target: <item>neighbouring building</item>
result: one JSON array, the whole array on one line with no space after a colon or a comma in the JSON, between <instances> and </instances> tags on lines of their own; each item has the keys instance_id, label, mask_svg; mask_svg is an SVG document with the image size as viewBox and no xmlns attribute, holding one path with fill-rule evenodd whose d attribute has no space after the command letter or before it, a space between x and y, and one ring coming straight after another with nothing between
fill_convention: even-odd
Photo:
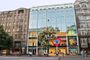
<instances>
[{"instance_id":1,"label":"neighbouring building","mask_svg":"<svg viewBox=\"0 0 90 60\"><path fill-rule=\"evenodd\" d=\"M3 25L5 31L8 32L8 33L11 37L12 35L14 39L13 42L13 52L18 51L16 52L23 53L25 52L25 49L27 42L26 43L28 35L29 22L28 24L29 20L29 9L23 8L19 8L19 9L8 11L4 11L0 12L0 25Z\"/></svg>"},{"instance_id":2,"label":"neighbouring building","mask_svg":"<svg viewBox=\"0 0 90 60\"><path fill-rule=\"evenodd\" d=\"M41 29L33 28L35 29L29 29L29 31L27 43L27 54L29 54L29 52L32 52L33 55L36 55L36 48L38 45L38 33L43 30L43 28Z\"/></svg>"},{"instance_id":3,"label":"neighbouring building","mask_svg":"<svg viewBox=\"0 0 90 60\"><path fill-rule=\"evenodd\" d=\"M90 0L76 0L75 3L76 19L77 21L77 26L79 39L80 45L80 51L83 49L87 51L88 51L89 55L90 53Z\"/></svg>"},{"instance_id":4,"label":"neighbouring building","mask_svg":"<svg viewBox=\"0 0 90 60\"><path fill-rule=\"evenodd\" d=\"M66 54L64 55L69 54L73 55L78 54L79 50L79 45L77 33L76 18L75 13L74 4L70 3L68 4L64 4L52 5L40 6L36 7L32 7L30 10L30 14L29 27L29 31L30 35L28 36L31 36L31 32L33 34L37 34L33 36L35 37L38 36L38 29L49 27L53 27L54 29L58 28L60 30L54 35L56 36L62 40L61 42L60 40L60 43L58 47L58 52L61 53L59 52ZM31 40L33 41L27 43L30 44L31 48L30 46L29 49L35 48L34 49L37 55L38 54L44 54L45 50L42 50L44 49L38 47L38 44L37 44L39 40L37 39L39 38L30 38L29 41ZM50 40L49 42L49 46L50 45L48 50L49 52L49 56L53 56L57 55L55 53L57 52L56 47L57 46L53 46L53 43L58 43L54 40ZM32 30L34 31L35 32L32 32ZM34 53L33 50L32 53ZM35 29L35 31L33 30L34 29ZM40 30L39 32L41 32ZM34 43L35 41L35 45ZM29 50L28 51L29 53Z\"/></svg>"}]
</instances>

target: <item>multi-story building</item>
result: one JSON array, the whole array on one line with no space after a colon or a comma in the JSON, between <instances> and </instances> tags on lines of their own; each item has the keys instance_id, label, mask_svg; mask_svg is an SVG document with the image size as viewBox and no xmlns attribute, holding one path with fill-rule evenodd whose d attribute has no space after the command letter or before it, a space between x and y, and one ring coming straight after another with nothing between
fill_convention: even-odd
<instances>
[{"instance_id":1,"label":"multi-story building","mask_svg":"<svg viewBox=\"0 0 90 60\"><path fill-rule=\"evenodd\" d=\"M20 8L15 10L10 11L6 11L0 12L0 25L3 25L5 31L8 32L9 35L13 36L14 40L13 41L14 47L14 51L20 51L21 53L21 49L26 49L25 48L25 47L28 35L28 30L29 22L28 24L29 20L29 9L24 8ZM22 50L22 51L23 51L24 50Z\"/></svg>"},{"instance_id":2,"label":"multi-story building","mask_svg":"<svg viewBox=\"0 0 90 60\"><path fill-rule=\"evenodd\" d=\"M76 0L75 3L76 17L77 21L77 25L78 33L80 44L80 50L84 49L88 51L89 53L90 49L90 0Z\"/></svg>"},{"instance_id":3,"label":"multi-story building","mask_svg":"<svg viewBox=\"0 0 90 60\"><path fill-rule=\"evenodd\" d=\"M38 34L38 29L39 29L49 27L53 27L54 29L58 28L60 30L54 35L57 36L62 39L62 40L58 47L58 51L63 53L66 54L71 53L69 54L74 54L78 53L79 49L78 37L77 36L76 21L75 15L74 4L70 3L70 4L51 5L44 6L34 7L31 8L30 13L29 28L30 30L35 29L37 29L36 31ZM52 45L52 41L49 41L50 47L49 45L49 49L48 52L49 50L49 55L51 56L55 56L56 48L57 47ZM35 48L36 50L36 54L38 51L43 54L45 51L44 49L38 47L38 46L38 44L35 45L37 45ZM38 42L40 40L36 39L37 40L37 44ZM55 43L54 39L53 42L54 43ZM28 39L31 40L33 39ZM29 43L31 43L30 41Z\"/></svg>"},{"instance_id":4,"label":"multi-story building","mask_svg":"<svg viewBox=\"0 0 90 60\"><path fill-rule=\"evenodd\" d=\"M38 33L42 31L43 29L44 28L40 29L30 29L29 32L28 36L29 38L27 41L27 54L29 54L29 52L32 52L33 55L36 55L36 48L38 45ZM37 31L38 31L38 32L37 33Z\"/></svg>"}]
</instances>

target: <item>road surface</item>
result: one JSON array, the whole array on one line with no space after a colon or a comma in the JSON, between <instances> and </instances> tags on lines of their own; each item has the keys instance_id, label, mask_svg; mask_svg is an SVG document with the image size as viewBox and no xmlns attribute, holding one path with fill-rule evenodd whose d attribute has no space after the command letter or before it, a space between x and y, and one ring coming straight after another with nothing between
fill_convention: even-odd
<instances>
[{"instance_id":1,"label":"road surface","mask_svg":"<svg viewBox=\"0 0 90 60\"><path fill-rule=\"evenodd\" d=\"M58 57L36 57L24 56L0 56L0 60L58 60ZM89 56L85 58L86 57L76 56L66 56L64 57L60 57L60 60L90 60L90 56Z\"/></svg>"}]
</instances>

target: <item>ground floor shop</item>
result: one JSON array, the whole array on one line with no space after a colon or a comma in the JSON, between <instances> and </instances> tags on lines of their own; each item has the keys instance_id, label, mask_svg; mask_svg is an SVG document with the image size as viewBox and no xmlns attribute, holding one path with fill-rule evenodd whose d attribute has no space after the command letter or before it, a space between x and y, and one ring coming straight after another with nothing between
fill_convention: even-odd
<instances>
[{"instance_id":1,"label":"ground floor shop","mask_svg":"<svg viewBox=\"0 0 90 60\"><path fill-rule=\"evenodd\" d=\"M78 48L74 47L76 48L63 47L49 47L48 49L44 48L38 48L38 55L41 56L45 56L43 55L48 54L48 56L58 56L56 55L63 56L64 54L64 56L68 54L69 51L69 55L77 55L78 53L77 54ZM31 55L36 55L37 52L35 51L37 50L36 47L29 47L28 50L28 54L31 53L33 54ZM69 49L68 50L68 48L69 48Z\"/></svg>"},{"instance_id":2,"label":"ground floor shop","mask_svg":"<svg viewBox=\"0 0 90 60\"><path fill-rule=\"evenodd\" d=\"M80 51L84 50L88 53L86 54L90 54L90 36L79 36L79 42L80 46L78 47L80 47Z\"/></svg>"},{"instance_id":3,"label":"ground floor shop","mask_svg":"<svg viewBox=\"0 0 90 60\"><path fill-rule=\"evenodd\" d=\"M28 46L27 53L28 54L36 55L36 47Z\"/></svg>"},{"instance_id":4,"label":"ground floor shop","mask_svg":"<svg viewBox=\"0 0 90 60\"><path fill-rule=\"evenodd\" d=\"M52 47L50 48L49 49L49 56L55 56L59 55L60 56L68 54L67 53L67 47Z\"/></svg>"},{"instance_id":5,"label":"ground floor shop","mask_svg":"<svg viewBox=\"0 0 90 60\"><path fill-rule=\"evenodd\" d=\"M33 54L31 55L36 55L38 52L38 55L42 56L46 54L48 54L50 56L63 55L68 55L66 54L73 55L77 55L79 50L79 45L77 37L78 38L77 36L59 36L54 40L55 39L51 39L47 42L49 42L49 44L48 48L37 46L28 46L27 53L31 52ZM38 48L37 49L37 47L38 47Z\"/></svg>"}]
</instances>

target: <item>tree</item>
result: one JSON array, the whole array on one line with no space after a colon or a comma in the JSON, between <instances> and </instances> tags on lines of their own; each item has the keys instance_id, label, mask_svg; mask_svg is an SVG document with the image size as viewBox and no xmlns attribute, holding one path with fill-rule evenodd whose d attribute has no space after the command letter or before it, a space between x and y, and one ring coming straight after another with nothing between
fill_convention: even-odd
<instances>
[{"instance_id":1,"label":"tree","mask_svg":"<svg viewBox=\"0 0 90 60\"><path fill-rule=\"evenodd\" d=\"M9 49L13 46L13 37L9 35L9 34L4 31L3 26L0 26L0 50Z\"/></svg>"},{"instance_id":2,"label":"tree","mask_svg":"<svg viewBox=\"0 0 90 60\"><path fill-rule=\"evenodd\" d=\"M45 51L48 55L49 51L50 50L48 50L50 45L49 44L49 40L51 39L55 40L57 38L53 35L57 34L55 33L60 31L58 28L48 27L46 28L40 32L39 31L38 39L39 47L43 47L41 48L44 49L44 53Z\"/></svg>"},{"instance_id":3,"label":"tree","mask_svg":"<svg viewBox=\"0 0 90 60\"><path fill-rule=\"evenodd\" d=\"M58 31L61 31L56 29L58 29L59 28L55 29L52 27L48 27L46 28L42 31L40 32L38 38L39 42L39 46L42 46L44 48L48 48L49 44L49 41L47 41L51 38L55 39L55 38L54 34Z\"/></svg>"}]
</instances>

